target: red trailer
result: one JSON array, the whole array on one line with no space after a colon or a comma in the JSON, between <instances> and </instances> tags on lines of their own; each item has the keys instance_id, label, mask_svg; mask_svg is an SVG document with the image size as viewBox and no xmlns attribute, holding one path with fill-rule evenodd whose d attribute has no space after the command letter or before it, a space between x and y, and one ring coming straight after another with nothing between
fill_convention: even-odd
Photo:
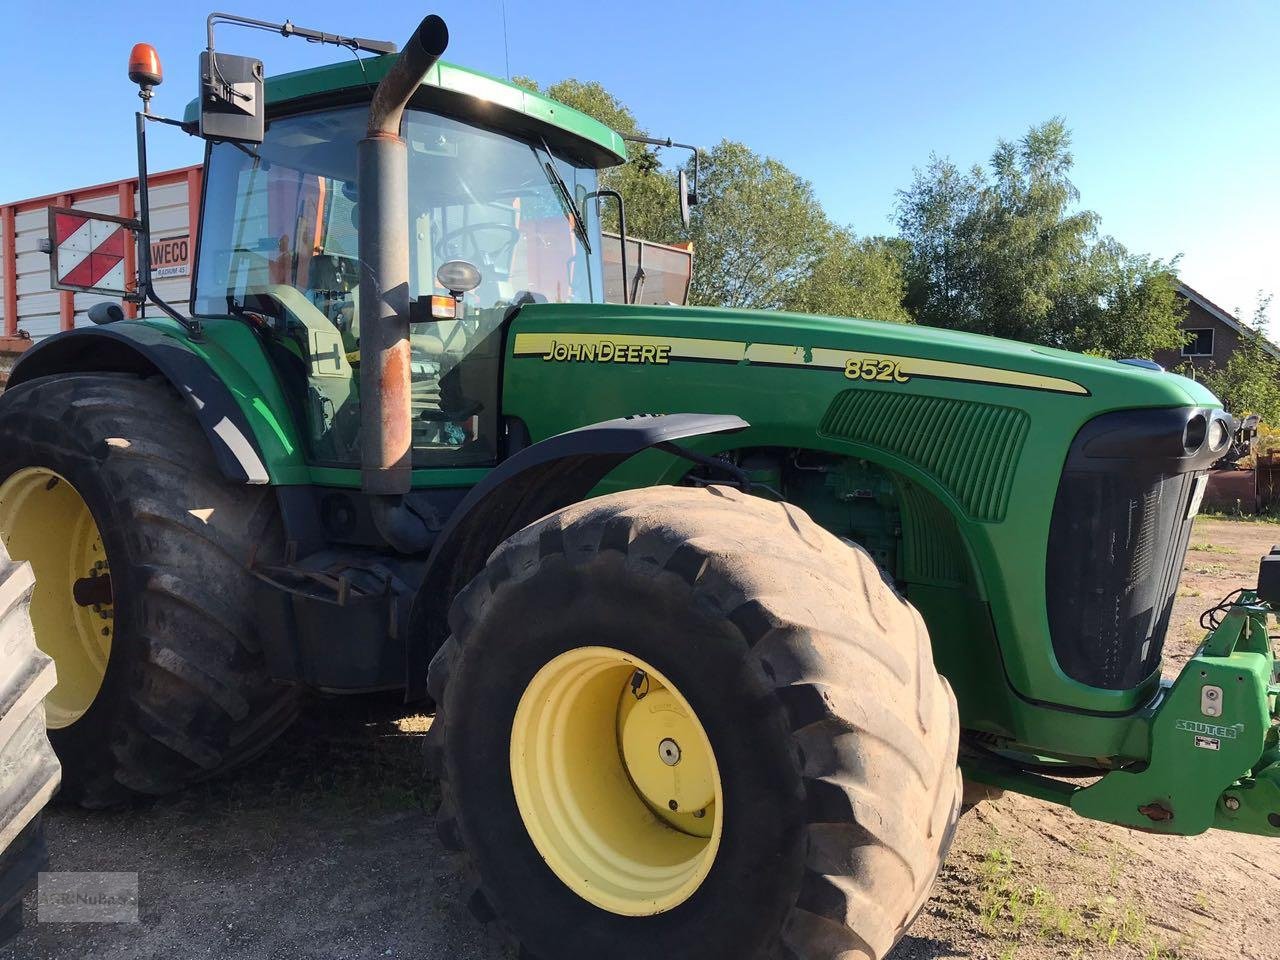
<instances>
[{"instance_id":1,"label":"red trailer","mask_svg":"<svg viewBox=\"0 0 1280 960\"><path fill-rule=\"evenodd\" d=\"M98 301L118 299L107 295L55 290L51 282L49 257L45 249L50 235L49 208L59 207L132 219L136 215L138 182L135 177L0 205L0 286L3 290L0 313L0 387L17 355L42 337L88 323L87 310ZM202 184L202 167L196 165L150 175L149 195L152 230L152 277L158 294L170 303L181 305L188 301ZM628 238L626 295L630 303L687 303L692 270L692 247L669 246ZM606 300L624 302L620 242L607 235L604 253ZM125 250L125 276L136 273L135 253L131 246ZM136 316L137 305L124 302L126 316Z\"/></svg>"}]
</instances>

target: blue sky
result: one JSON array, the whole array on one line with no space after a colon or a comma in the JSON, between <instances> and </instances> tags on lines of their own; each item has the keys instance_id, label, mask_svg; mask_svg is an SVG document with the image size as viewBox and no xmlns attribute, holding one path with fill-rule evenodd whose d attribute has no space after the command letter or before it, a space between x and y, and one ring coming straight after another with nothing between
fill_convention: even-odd
<instances>
[{"instance_id":1,"label":"blue sky","mask_svg":"<svg viewBox=\"0 0 1280 960\"><path fill-rule=\"evenodd\" d=\"M1017 137L1031 124L1062 114L1074 132L1075 174L1084 204L1102 214L1103 229L1136 250L1167 258L1180 254L1182 278L1227 309L1251 315L1258 290L1280 293L1280 2L1162 2L778 3L732 2L611 4L581 0L506 0L511 72L550 82L570 76L599 81L630 105L652 133L707 145L727 136L774 156L811 181L831 216L863 233L891 232L895 194L934 151L965 165L986 159L998 137ZM176 115L194 92L206 7L188 2L49 0L9 5L0 44L0 113L12 138L0 154L0 202L133 175L132 114L138 103L124 71L130 44L144 39L158 46L169 78L157 94L156 109ZM437 0L434 4L268 1L229 7L265 19L285 19L318 29L402 41L423 13L437 11L448 21L453 37L447 59L500 75L506 73L500 0ZM262 57L270 74L346 56L332 48L222 27L218 48ZM151 137L154 170L200 161L200 142L163 128Z\"/></svg>"}]
</instances>

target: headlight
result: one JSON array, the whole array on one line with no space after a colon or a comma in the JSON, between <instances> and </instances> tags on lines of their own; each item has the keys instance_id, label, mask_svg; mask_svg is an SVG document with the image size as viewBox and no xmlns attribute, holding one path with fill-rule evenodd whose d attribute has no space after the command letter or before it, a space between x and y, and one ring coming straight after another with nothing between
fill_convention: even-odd
<instances>
[{"instance_id":1,"label":"headlight","mask_svg":"<svg viewBox=\"0 0 1280 960\"><path fill-rule=\"evenodd\" d=\"M1186 425L1184 435L1184 448L1188 454L1193 454L1200 449L1206 438L1208 422L1204 414L1198 413L1189 419Z\"/></svg>"},{"instance_id":2,"label":"headlight","mask_svg":"<svg viewBox=\"0 0 1280 960\"><path fill-rule=\"evenodd\" d=\"M1216 452L1226 447L1230 440L1230 434L1225 420L1213 420L1210 430L1209 437L1210 449Z\"/></svg>"}]
</instances>

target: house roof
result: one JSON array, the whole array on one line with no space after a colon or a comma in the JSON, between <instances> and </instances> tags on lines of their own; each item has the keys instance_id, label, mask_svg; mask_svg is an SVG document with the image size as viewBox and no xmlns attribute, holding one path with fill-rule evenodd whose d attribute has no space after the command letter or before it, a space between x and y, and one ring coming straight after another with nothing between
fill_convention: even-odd
<instances>
[{"instance_id":1,"label":"house roof","mask_svg":"<svg viewBox=\"0 0 1280 960\"><path fill-rule=\"evenodd\" d=\"M1213 317L1238 333L1245 336L1253 336L1256 331L1185 283L1179 282L1178 293L1188 300L1199 306ZM1261 340L1263 348L1272 356L1280 360L1280 349L1264 337Z\"/></svg>"}]
</instances>

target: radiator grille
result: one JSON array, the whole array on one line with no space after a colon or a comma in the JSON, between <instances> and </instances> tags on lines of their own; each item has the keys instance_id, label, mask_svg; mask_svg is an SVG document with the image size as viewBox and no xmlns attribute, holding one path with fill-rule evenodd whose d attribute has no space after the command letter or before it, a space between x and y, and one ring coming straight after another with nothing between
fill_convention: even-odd
<instances>
[{"instance_id":1,"label":"radiator grille","mask_svg":"<svg viewBox=\"0 0 1280 960\"><path fill-rule=\"evenodd\" d=\"M1103 689L1132 689L1158 669L1191 526L1187 508L1196 474L1151 477L1127 473L1067 472L1061 482L1053 515L1048 546L1046 594L1054 650L1062 669L1072 678Z\"/></svg>"},{"instance_id":2,"label":"radiator grille","mask_svg":"<svg viewBox=\"0 0 1280 960\"><path fill-rule=\"evenodd\" d=\"M819 429L822 434L885 449L916 465L943 485L962 505L968 515L977 520L1000 521L1005 517L1018 460L1029 426L1028 414L1015 408L905 393L850 389L837 396L822 419Z\"/></svg>"},{"instance_id":3,"label":"radiator grille","mask_svg":"<svg viewBox=\"0 0 1280 960\"><path fill-rule=\"evenodd\" d=\"M1204 420L1228 420L1223 411L1189 407L1122 410L1097 416L1082 426L1071 444L1058 486L1047 545L1045 590L1050 631L1056 659L1066 676L1094 687L1115 690L1135 689L1158 675L1165 638L1192 526L1192 517L1212 462L1222 453L1204 441ZM1200 420L1198 444L1190 427Z\"/></svg>"}]
</instances>

